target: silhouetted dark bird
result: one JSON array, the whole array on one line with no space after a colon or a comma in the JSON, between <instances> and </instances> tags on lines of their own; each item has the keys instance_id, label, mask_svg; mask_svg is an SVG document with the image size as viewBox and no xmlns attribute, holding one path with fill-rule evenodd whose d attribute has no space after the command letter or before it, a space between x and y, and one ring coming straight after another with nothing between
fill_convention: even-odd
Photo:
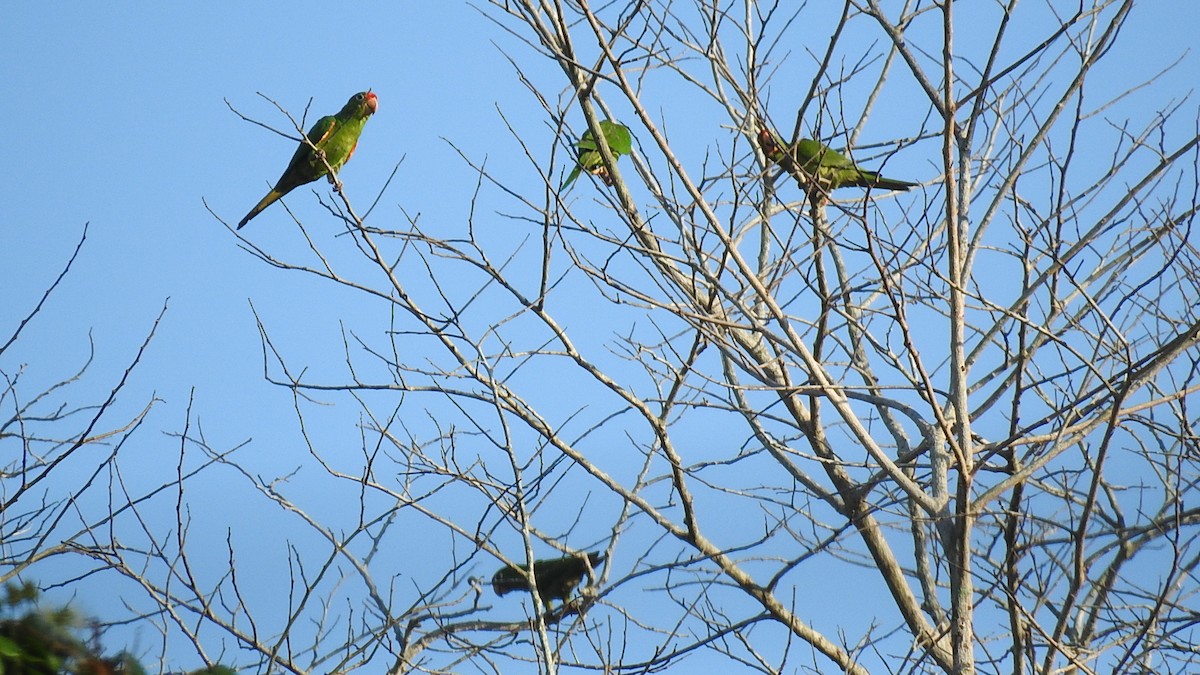
<instances>
[{"instance_id":1,"label":"silhouetted dark bird","mask_svg":"<svg viewBox=\"0 0 1200 675\"><path fill-rule=\"evenodd\" d=\"M548 606L553 598L560 598L565 604L573 590L577 587L588 572L589 565L593 571L604 562L606 556L597 552L586 553L586 562L583 554L559 558L538 560L534 562L534 575L542 602ZM492 579L492 586L497 595L501 596L510 591L529 590L528 565L507 566L497 571Z\"/></svg>"}]
</instances>

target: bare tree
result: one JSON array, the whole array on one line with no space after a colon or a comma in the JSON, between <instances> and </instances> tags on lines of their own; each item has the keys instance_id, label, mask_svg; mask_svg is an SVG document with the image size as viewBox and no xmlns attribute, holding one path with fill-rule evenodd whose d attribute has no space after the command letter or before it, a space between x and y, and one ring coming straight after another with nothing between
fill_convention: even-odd
<instances>
[{"instance_id":1,"label":"bare tree","mask_svg":"<svg viewBox=\"0 0 1200 675\"><path fill-rule=\"evenodd\" d=\"M60 273L31 308L12 326L0 349L0 377L4 378L0 401L6 411L0 417L0 441L9 451L4 454L0 511L0 583L9 583L39 561L70 551L72 539L61 532L82 512L78 502L86 499L100 477L114 465L117 454L142 423L155 401L147 401L140 413L112 422L114 402L125 388L130 374L138 365L157 328L157 321L105 398L81 403L73 391L86 377L96 352L89 338L89 356L74 372L56 378L38 371L52 364L30 364L17 362L13 356L27 329L37 320L79 256L87 237L86 226L72 254ZM104 521L87 523L85 529L103 528ZM76 462L71 471L59 468ZM36 384L25 385L28 378Z\"/></svg>"},{"instance_id":2,"label":"bare tree","mask_svg":"<svg viewBox=\"0 0 1200 675\"><path fill-rule=\"evenodd\" d=\"M495 0L482 9L508 37L501 48L542 117L501 112L523 165L498 171L481 158L498 148L456 148L479 180L464 223L355 209L353 184L328 205L332 223L298 224L312 258L285 259L243 237L243 246L266 263L334 283L376 308L381 321L344 327L343 377L322 376L288 356L292 340L260 320L266 376L291 392L307 451L324 471L319 489L297 487L292 476L261 477L188 428L179 444L223 465L298 527L284 565L289 611L270 621L253 601L232 539L226 576L206 580L190 572L182 508L171 548L150 527L138 552L90 549L138 583L198 646L217 628L264 671L343 672L357 667L426 672L585 669L644 672L685 664L774 672L1185 672L1195 669L1197 518L1195 412L1200 261L1190 235L1199 201L1194 103L1181 98L1116 117L1131 96L1159 95L1155 74L1096 101L1087 85L1118 77L1106 58L1135 8L1132 0L1030 4L845 1L831 13L829 3L669 1ZM609 559L558 607L531 592L520 613L485 589L492 570L595 549ZM758 132L775 129L791 153L805 136L839 149L852 163L921 184L907 193L837 187L796 156L782 167ZM627 124L637 142L630 162L597 143L612 187L586 175L564 192L575 140L607 118ZM346 452L347 428L327 431L328 400L351 402L360 410L355 453ZM407 213L424 208L400 188Z\"/></svg>"},{"instance_id":3,"label":"bare tree","mask_svg":"<svg viewBox=\"0 0 1200 675\"><path fill-rule=\"evenodd\" d=\"M86 225L73 251L57 276L23 313L16 304L0 348L0 457L0 581L5 587L6 630L4 662L19 672L28 664L28 672L65 669L111 668L116 663L139 664L125 651L115 659L103 660L97 638L110 627L100 617L85 627L97 635L96 644L74 643L73 630L82 629L80 610L70 606L44 610L30 609L20 618L16 609L38 598L38 584L47 588L66 587L88 599L112 602L112 596L82 582L109 566L87 562L88 552L102 542L105 550L120 550L115 532L157 496L181 486L184 476L173 477L146 491L126 483L121 461L158 400L152 395L130 409L130 379L143 360L166 310L165 304L143 338L110 383L93 372L97 351L89 333L87 357L65 374L54 370L70 362L49 351L30 350L40 358L31 362L22 361L22 346L41 339L28 334L51 310L55 296L84 248L88 229ZM63 336L53 346L64 351L70 336Z\"/></svg>"}]
</instances>

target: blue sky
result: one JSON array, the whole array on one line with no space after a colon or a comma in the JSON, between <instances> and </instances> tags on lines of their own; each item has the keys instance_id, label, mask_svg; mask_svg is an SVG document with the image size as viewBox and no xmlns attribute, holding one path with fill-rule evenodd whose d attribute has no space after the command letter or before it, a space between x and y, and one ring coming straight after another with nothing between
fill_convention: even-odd
<instances>
[{"instance_id":1,"label":"blue sky","mask_svg":"<svg viewBox=\"0 0 1200 675\"><path fill-rule=\"evenodd\" d=\"M495 61L495 49L484 40L455 39L455 35L492 33L483 16L463 3L363 5L294 4L214 3L187 8L171 4L77 5L55 11L32 3L9 6L3 28L5 116L22 120L13 155L24 159L4 172L9 198L0 206L6 264L0 305L25 308L56 274L88 221L89 239L72 276L38 326L60 356L84 349L89 328L102 354L131 349L168 297L171 307L143 378L176 409L194 383L209 415L221 416L223 429L248 433L272 388L249 374L260 369L256 332L247 300L252 298L266 318L300 329L322 330L295 310L319 315L324 290L304 280L276 274L254 261L204 208L202 198L227 222L236 222L279 175L295 144L240 120L226 108L225 98L244 113L284 129L288 122L255 92L265 93L298 116L312 97L310 119L336 111L352 93L372 86L381 104L345 177L364 206L376 195L394 164L408 157L381 209L395 213L395 204L410 194L452 198L472 181L441 137L461 139L484 152L482 132L495 127L492 103L513 85L510 68ZM262 246L294 244L287 214L277 204L245 232ZM320 211L306 188L287 201L307 216ZM494 76L483 76L478 65L486 59ZM49 343L38 339L29 348L42 349Z\"/></svg>"},{"instance_id":2,"label":"blue sky","mask_svg":"<svg viewBox=\"0 0 1200 675\"><path fill-rule=\"evenodd\" d=\"M278 274L254 260L204 208L202 198L226 221L234 224L266 191L290 158L295 144L236 118L225 99L248 115L285 129L287 121L255 92L265 93L299 116L311 97L313 118L336 111L353 92L372 87L380 96L380 108L343 176L357 204L369 205L394 165L407 156L393 190L379 207L390 218L397 216L396 202L423 194L425 212L446 204L453 213L473 179L441 137L454 138L486 154L486 133L497 128L493 103L517 85L484 36L495 36L495 28L465 3L354 3L335 7L329 3L71 4L10 4L0 25L0 107L20 131L12 135L15 162L2 169L6 198L0 201L0 331L7 336L61 269L87 223L88 239L72 273L6 359L6 364L29 363L24 375L28 392L72 374L85 362L90 331L98 355L86 380L72 391L75 400L103 395L115 382L169 297L169 309L151 349L110 419L125 419L154 397L161 399L127 458L127 474L150 485L172 469L177 442L160 433L182 430L191 389L196 391L195 418L215 448L252 440L244 464L263 475L283 474L306 461L287 392L263 382L259 340L249 302L306 357L340 350L339 320L349 318L345 294L295 275ZM262 503L245 487L199 482L195 530L218 544L232 525L243 564L254 570L257 556L277 563L286 549L270 530L241 527ZM246 234L268 249L294 251L298 241L285 211L278 204L247 227ZM321 214L310 191L302 188L286 201L307 218ZM104 586L81 598L84 608L105 615ZM342 406L344 431L353 436L354 406ZM140 647L154 638L140 633Z\"/></svg>"},{"instance_id":3,"label":"blue sky","mask_svg":"<svg viewBox=\"0 0 1200 675\"><path fill-rule=\"evenodd\" d=\"M372 216L403 230L400 205L434 232L457 232L463 228L476 178L445 140L530 186L534 177L496 110L523 121L533 143L550 144L541 112L498 49L500 44L544 75L549 67L467 2L371 3L8 3L0 27L0 106L10 131L0 204L0 334L6 337L60 270L88 222L88 240L72 273L8 360L28 364L29 387L54 382L83 364L90 331L98 356L93 372L96 391L106 391L141 342L165 302L170 304L158 336L118 410L138 411L152 395L163 400L147 423L154 433L181 429L190 392L196 390L195 412L214 446L226 447L252 439L252 451L241 456L254 470L283 473L304 461L288 393L263 381L261 349L250 302L274 332L286 338L296 360L338 372L342 320L352 327L383 321L358 301L311 279L271 269L240 249L238 242L204 207L203 199L227 223L236 223L279 175L295 144L239 119L226 106L282 129L287 121L255 92L262 92L298 116L312 98L310 119L334 112L356 91L371 87L380 103L342 177L359 212L377 196L393 166L402 161L394 183ZM1119 49L1125 51L1107 84L1114 92L1199 45L1197 3L1151 3L1133 20ZM245 236L274 253L301 254L305 248L284 210L277 203L246 226ZM1134 113L1161 107L1164 91L1186 95L1200 69L1194 50L1150 99L1127 99L1121 105ZM285 201L301 215L318 223L322 212L309 188L328 193L323 182L297 190ZM146 436L148 481L162 469L172 440ZM239 503L216 500L201 518L237 520ZM771 100L786 112L800 93L774 90ZM702 138L680 151L698 159L712 143ZM674 128L681 139L690 130L681 119ZM341 423L357 418L353 408L342 411ZM507 203L498 197L487 206L498 211ZM822 49L825 36L802 48Z\"/></svg>"}]
</instances>

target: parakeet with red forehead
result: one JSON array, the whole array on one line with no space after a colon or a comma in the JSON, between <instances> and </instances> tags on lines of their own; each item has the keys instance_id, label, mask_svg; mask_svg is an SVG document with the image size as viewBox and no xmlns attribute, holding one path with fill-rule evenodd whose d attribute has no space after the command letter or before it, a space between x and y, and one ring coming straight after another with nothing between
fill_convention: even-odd
<instances>
[{"instance_id":1,"label":"parakeet with red forehead","mask_svg":"<svg viewBox=\"0 0 1200 675\"><path fill-rule=\"evenodd\" d=\"M842 187L864 187L891 190L909 190L918 184L882 177L877 173L860 168L843 154L813 139L802 139L789 148L776 133L761 120L758 120L758 140L764 154L769 160L777 164L795 178L802 188L807 191L815 189L823 193Z\"/></svg>"},{"instance_id":2,"label":"parakeet with red forehead","mask_svg":"<svg viewBox=\"0 0 1200 675\"><path fill-rule=\"evenodd\" d=\"M378 109L377 95L369 90L353 95L336 115L322 117L313 125L306 137L324 153L325 159L335 172L340 170L353 154L366 121ZM292 157L287 167L273 188L238 224L238 230L267 207L297 187L312 182L329 173L325 163L309 145L302 141Z\"/></svg>"}]
</instances>

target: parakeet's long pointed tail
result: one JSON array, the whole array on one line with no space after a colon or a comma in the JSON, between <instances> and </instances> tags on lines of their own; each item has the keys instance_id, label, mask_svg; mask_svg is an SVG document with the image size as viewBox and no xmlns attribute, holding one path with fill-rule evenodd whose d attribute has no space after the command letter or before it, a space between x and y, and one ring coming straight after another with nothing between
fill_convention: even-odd
<instances>
[{"instance_id":1,"label":"parakeet's long pointed tail","mask_svg":"<svg viewBox=\"0 0 1200 675\"><path fill-rule=\"evenodd\" d=\"M561 191L571 185L578 177L581 173L582 169L579 165L576 165L565 181L562 184L559 189Z\"/></svg>"},{"instance_id":2,"label":"parakeet's long pointed tail","mask_svg":"<svg viewBox=\"0 0 1200 675\"><path fill-rule=\"evenodd\" d=\"M273 189L253 208L241 220L237 226L239 230L262 211L270 205L281 198L286 193Z\"/></svg>"},{"instance_id":3,"label":"parakeet's long pointed tail","mask_svg":"<svg viewBox=\"0 0 1200 675\"><path fill-rule=\"evenodd\" d=\"M918 185L918 183L909 182L892 179L884 178L876 175L867 185L869 187L888 190L906 191Z\"/></svg>"}]
</instances>

